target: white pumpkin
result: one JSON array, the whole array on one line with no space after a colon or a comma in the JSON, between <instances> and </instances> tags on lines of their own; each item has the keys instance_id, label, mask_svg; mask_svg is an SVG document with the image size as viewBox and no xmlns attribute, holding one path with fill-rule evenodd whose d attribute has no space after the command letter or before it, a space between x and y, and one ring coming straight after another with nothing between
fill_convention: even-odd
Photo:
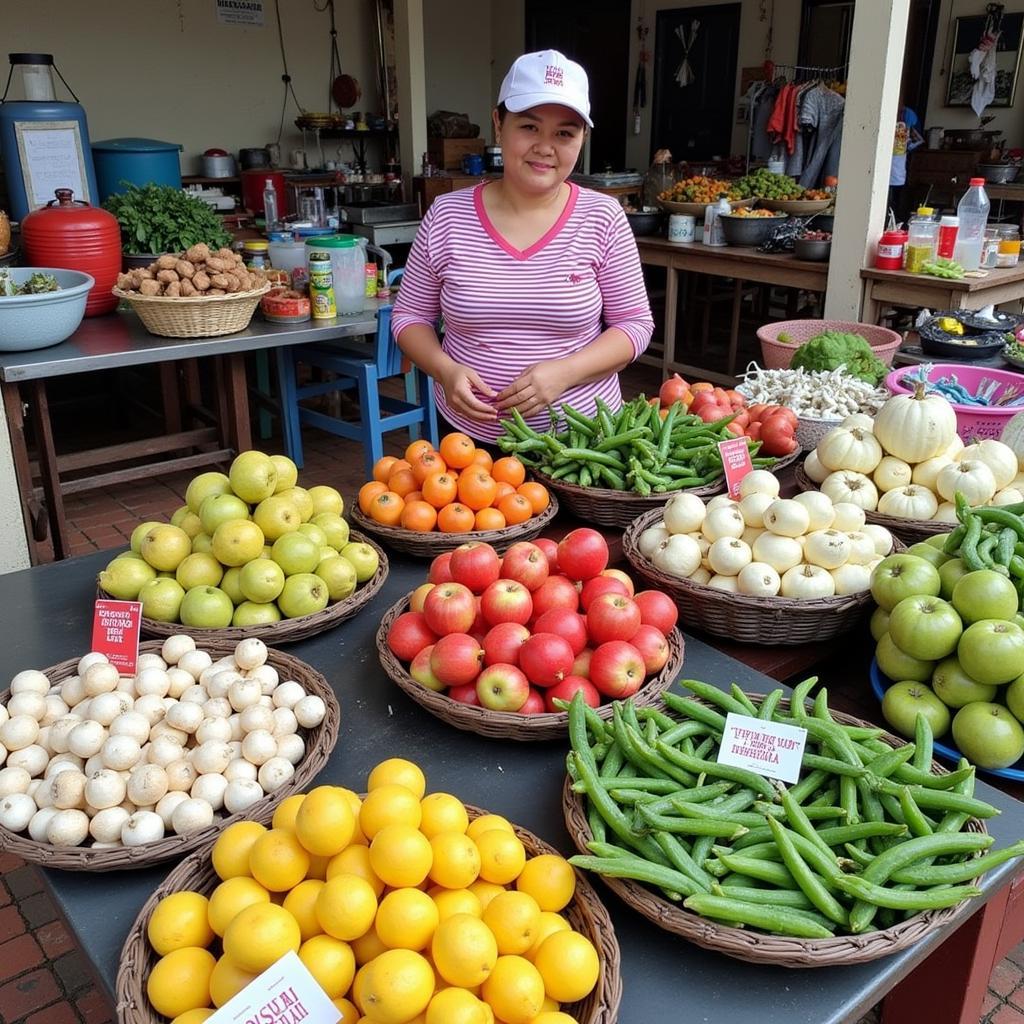
<instances>
[{"instance_id":1,"label":"white pumpkin","mask_svg":"<svg viewBox=\"0 0 1024 1024\"><path fill-rule=\"evenodd\" d=\"M937 492L936 480L939 472L953 461L950 455L941 454L917 464L913 469L911 482L933 491Z\"/></svg>"},{"instance_id":2,"label":"white pumpkin","mask_svg":"<svg viewBox=\"0 0 1024 1024\"><path fill-rule=\"evenodd\" d=\"M644 530L640 535L637 542L638 549L644 557L650 559L657 548L669 538L670 534L663 523L651 526Z\"/></svg>"},{"instance_id":3,"label":"white pumpkin","mask_svg":"<svg viewBox=\"0 0 1024 1024\"><path fill-rule=\"evenodd\" d=\"M782 597L804 600L829 597L835 595L835 582L830 572L818 566L802 563L790 569L782 576L780 592Z\"/></svg>"},{"instance_id":4,"label":"white pumpkin","mask_svg":"<svg viewBox=\"0 0 1024 1024\"><path fill-rule=\"evenodd\" d=\"M740 505L740 511L748 527L763 529L764 525L764 513L774 500L775 496L761 492L753 492L742 498Z\"/></svg>"},{"instance_id":5,"label":"white pumpkin","mask_svg":"<svg viewBox=\"0 0 1024 1024\"><path fill-rule=\"evenodd\" d=\"M865 413L853 413L841 421L840 426L844 428L858 428L868 431L873 432L874 426L874 418Z\"/></svg>"},{"instance_id":6,"label":"white pumpkin","mask_svg":"<svg viewBox=\"0 0 1024 1024\"><path fill-rule=\"evenodd\" d=\"M856 505L866 510L873 511L878 505L878 491L871 479L864 474L852 471L839 471L831 473L821 485L821 490L835 503L848 503Z\"/></svg>"},{"instance_id":7,"label":"white pumpkin","mask_svg":"<svg viewBox=\"0 0 1024 1024\"><path fill-rule=\"evenodd\" d=\"M735 500L727 493L723 493L710 498L706 505L707 512L709 513L720 507L738 507L739 503Z\"/></svg>"},{"instance_id":8,"label":"white pumpkin","mask_svg":"<svg viewBox=\"0 0 1024 1024\"><path fill-rule=\"evenodd\" d=\"M874 435L886 452L912 464L924 461L941 453L951 444L956 434L956 415L950 403L939 395L926 395L923 384L918 383L913 394L895 395L886 402L875 416Z\"/></svg>"},{"instance_id":9,"label":"white pumpkin","mask_svg":"<svg viewBox=\"0 0 1024 1024\"><path fill-rule=\"evenodd\" d=\"M834 471L849 470L866 474L872 473L879 463L883 455L881 446L872 433L859 427L847 428L840 426L829 431L816 447L817 456L822 465Z\"/></svg>"},{"instance_id":10,"label":"white pumpkin","mask_svg":"<svg viewBox=\"0 0 1024 1024\"><path fill-rule=\"evenodd\" d=\"M883 493L911 484L913 470L910 465L894 456L886 455L881 460L871 476L879 492Z\"/></svg>"},{"instance_id":11,"label":"white pumpkin","mask_svg":"<svg viewBox=\"0 0 1024 1024\"><path fill-rule=\"evenodd\" d=\"M707 586L730 593L738 593L738 586L736 576L712 575L706 584Z\"/></svg>"},{"instance_id":12,"label":"white pumpkin","mask_svg":"<svg viewBox=\"0 0 1024 1024\"><path fill-rule=\"evenodd\" d=\"M807 456L803 465L803 470L812 482L819 484L828 476L830 471L820 461L817 455L816 451L812 450Z\"/></svg>"},{"instance_id":13,"label":"white pumpkin","mask_svg":"<svg viewBox=\"0 0 1024 1024\"><path fill-rule=\"evenodd\" d=\"M938 508L938 500L933 492L919 485L910 484L884 493L878 503L878 511L883 514L900 518L920 520L931 520Z\"/></svg>"},{"instance_id":14,"label":"white pumpkin","mask_svg":"<svg viewBox=\"0 0 1024 1024\"><path fill-rule=\"evenodd\" d=\"M781 578L773 567L763 562L751 562L740 571L737 578L738 592L744 595L762 597L773 597L778 594L781 586Z\"/></svg>"},{"instance_id":15,"label":"white pumpkin","mask_svg":"<svg viewBox=\"0 0 1024 1024\"><path fill-rule=\"evenodd\" d=\"M1010 419L1004 427L1000 436L1000 440L1014 451L1019 462L1024 462L1024 413L1018 413Z\"/></svg>"},{"instance_id":16,"label":"white pumpkin","mask_svg":"<svg viewBox=\"0 0 1024 1024\"><path fill-rule=\"evenodd\" d=\"M834 517L831 528L847 532L859 531L865 527L866 518L864 509L860 506L849 502L838 502L833 505Z\"/></svg>"},{"instance_id":17,"label":"white pumpkin","mask_svg":"<svg viewBox=\"0 0 1024 1024\"><path fill-rule=\"evenodd\" d=\"M998 490L1008 487L1018 474L1017 456L1011 448L999 441L990 438L968 444L959 455L959 461L971 459L983 462L992 470Z\"/></svg>"},{"instance_id":18,"label":"white pumpkin","mask_svg":"<svg viewBox=\"0 0 1024 1024\"><path fill-rule=\"evenodd\" d=\"M841 596L858 593L869 590L872 572L866 564L859 564L850 562L831 571L834 582L836 595Z\"/></svg>"},{"instance_id":19,"label":"white pumpkin","mask_svg":"<svg viewBox=\"0 0 1024 1024\"><path fill-rule=\"evenodd\" d=\"M996 481L991 469L982 461L971 459L964 459L958 462L951 463L942 469L936 479L937 490L942 497L948 501L953 501L956 491L962 492L971 506L984 505L991 501L997 490Z\"/></svg>"},{"instance_id":20,"label":"white pumpkin","mask_svg":"<svg viewBox=\"0 0 1024 1024\"><path fill-rule=\"evenodd\" d=\"M693 493L682 492L671 497L666 504L663 511L663 519L665 528L672 534L683 534L699 530L705 518L707 510L702 499Z\"/></svg>"},{"instance_id":21,"label":"white pumpkin","mask_svg":"<svg viewBox=\"0 0 1024 1024\"><path fill-rule=\"evenodd\" d=\"M997 492L993 498L991 503L996 506L1015 504L1024 501L1024 492L1014 487L1007 487Z\"/></svg>"},{"instance_id":22,"label":"white pumpkin","mask_svg":"<svg viewBox=\"0 0 1024 1024\"><path fill-rule=\"evenodd\" d=\"M826 495L819 491L807 491L796 495L793 499L805 507L809 515L809 523L808 528L810 532L827 529L831 527L835 518L835 510L832 502Z\"/></svg>"},{"instance_id":23,"label":"white pumpkin","mask_svg":"<svg viewBox=\"0 0 1024 1024\"><path fill-rule=\"evenodd\" d=\"M849 541L850 547L848 562L853 564L866 565L878 555L873 537L867 532L862 530L848 532L846 535ZM878 528L884 530L884 526Z\"/></svg>"},{"instance_id":24,"label":"white pumpkin","mask_svg":"<svg viewBox=\"0 0 1024 1024\"><path fill-rule=\"evenodd\" d=\"M887 556L892 549L893 541L891 532L885 527L878 524L869 524L865 523L860 527L860 531L871 538L875 547L876 556L881 557Z\"/></svg>"},{"instance_id":25,"label":"white pumpkin","mask_svg":"<svg viewBox=\"0 0 1024 1024\"><path fill-rule=\"evenodd\" d=\"M684 578L690 577L701 565L701 549L694 540L684 534L677 534L662 543L652 556L651 560L654 566L667 574Z\"/></svg>"},{"instance_id":26,"label":"white pumpkin","mask_svg":"<svg viewBox=\"0 0 1024 1024\"><path fill-rule=\"evenodd\" d=\"M958 523L958 518L955 506L952 502L947 501L940 504L932 518L934 522Z\"/></svg>"},{"instance_id":27,"label":"white pumpkin","mask_svg":"<svg viewBox=\"0 0 1024 1024\"><path fill-rule=\"evenodd\" d=\"M793 538L801 535L807 531L810 521L809 512L805 506L793 499L777 499L764 511L764 525L767 530L780 536Z\"/></svg>"},{"instance_id":28,"label":"white pumpkin","mask_svg":"<svg viewBox=\"0 0 1024 1024\"><path fill-rule=\"evenodd\" d=\"M734 503L728 506L724 505L709 511L701 527L701 532L712 543L722 537L732 537L739 538L747 527L738 504Z\"/></svg>"},{"instance_id":29,"label":"white pumpkin","mask_svg":"<svg viewBox=\"0 0 1024 1024\"><path fill-rule=\"evenodd\" d=\"M751 547L756 539L765 531L761 528L751 527L748 526L739 539Z\"/></svg>"},{"instance_id":30,"label":"white pumpkin","mask_svg":"<svg viewBox=\"0 0 1024 1024\"><path fill-rule=\"evenodd\" d=\"M780 490L780 483L778 478L767 470L759 470L755 469L748 473L740 482L739 493L741 499L755 493L765 494L773 498L778 497Z\"/></svg>"},{"instance_id":31,"label":"white pumpkin","mask_svg":"<svg viewBox=\"0 0 1024 1024\"><path fill-rule=\"evenodd\" d=\"M804 557L806 562L830 570L837 568L848 561L851 549L850 540L846 533L834 530L820 530L807 534L804 545Z\"/></svg>"},{"instance_id":32,"label":"white pumpkin","mask_svg":"<svg viewBox=\"0 0 1024 1024\"><path fill-rule=\"evenodd\" d=\"M940 454L945 455L952 459L958 458L958 454L965 447L965 443L958 433L953 436L948 445Z\"/></svg>"},{"instance_id":33,"label":"white pumpkin","mask_svg":"<svg viewBox=\"0 0 1024 1024\"><path fill-rule=\"evenodd\" d=\"M741 570L752 561L751 547L740 539L728 537L722 537L714 542L709 549L707 558L711 569L716 575L737 576Z\"/></svg>"},{"instance_id":34,"label":"white pumpkin","mask_svg":"<svg viewBox=\"0 0 1024 1024\"><path fill-rule=\"evenodd\" d=\"M690 580L694 583L702 585L707 585L711 578L711 572L703 567L699 567L690 577Z\"/></svg>"},{"instance_id":35,"label":"white pumpkin","mask_svg":"<svg viewBox=\"0 0 1024 1024\"><path fill-rule=\"evenodd\" d=\"M757 562L768 564L780 574L785 572L802 561L803 555L802 547L797 540L779 535L766 531L757 538L752 547L753 558Z\"/></svg>"}]
</instances>

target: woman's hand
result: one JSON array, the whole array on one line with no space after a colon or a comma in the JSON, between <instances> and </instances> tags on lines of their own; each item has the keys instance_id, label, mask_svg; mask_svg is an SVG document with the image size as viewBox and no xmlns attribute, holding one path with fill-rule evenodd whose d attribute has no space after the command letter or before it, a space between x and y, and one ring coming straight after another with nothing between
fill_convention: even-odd
<instances>
[{"instance_id":1,"label":"woman's hand","mask_svg":"<svg viewBox=\"0 0 1024 1024\"><path fill-rule=\"evenodd\" d=\"M479 394L492 399L496 396L494 390L484 382L477 372L466 365L452 362L439 377L444 390L448 406L475 422L494 422L497 418L496 408L480 399Z\"/></svg>"},{"instance_id":2,"label":"woman's hand","mask_svg":"<svg viewBox=\"0 0 1024 1024\"><path fill-rule=\"evenodd\" d=\"M546 409L560 397L574 382L565 359L541 361L528 368L497 396L497 407L503 411L516 407L522 416L528 417Z\"/></svg>"}]
</instances>

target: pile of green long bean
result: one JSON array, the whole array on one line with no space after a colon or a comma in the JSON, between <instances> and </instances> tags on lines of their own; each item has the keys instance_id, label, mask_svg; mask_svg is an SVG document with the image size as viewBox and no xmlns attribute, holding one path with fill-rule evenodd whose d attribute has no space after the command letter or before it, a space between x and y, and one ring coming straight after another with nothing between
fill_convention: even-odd
<instances>
[{"instance_id":1,"label":"pile of green long bean","mask_svg":"<svg viewBox=\"0 0 1024 1024\"><path fill-rule=\"evenodd\" d=\"M959 523L946 538L943 550L947 554L961 559L967 571L990 569L1010 578L1016 587L1020 606L1024 608L1024 504L1015 504L998 507L990 506L971 508L964 495L958 491L955 495L955 507Z\"/></svg>"},{"instance_id":2,"label":"pile of green long bean","mask_svg":"<svg viewBox=\"0 0 1024 1024\"><path fill-rule=\"evenodd\" d=\"M841 724L831 717L823 688L808 713L804 701L817 680L812 677L794 689L790 714L779 713L780 689L755 706L735 684L729 694L701 681L681 681L700 701L665 692L663 700L670 713L616 701L612 721L605 723L577 695L568 706L571 747L567 762L574 791L585 797L591 834L590 855L571 857L572 864L604 875L641 881L705 918L777 934L811 939L888 927L917 912L948 907L982 891L969 882L1009 859L1024 855L1024 840L998 851L984 853L994 840L985 833L961 831L969 819L996 816L998 809L973 797L975 769L965 760L950 774L932 774L932 736L927 721L919 715L916 741L894 749L880 739L882 729ZM801 779L789 788L741 768L716 763L716 753L729 711L808 729Z\"/></svg>"},{"instance_id":3,"label":"pile of green long bean","mask_svg":"<svg viewBox=\"0 0 1024 1024\"><path fill-rule=\"evenodd\" d=\"M726 429L736 414L706 424L699 416L687 414L681 401L673 404L662 420L659 406L640 395L614 412L598 398L596 415L591 419L566 404L561 406L561 430L553 412L552 430L540 433L532 429L516 410L502 424L505 433L496 442L506 454L514 454L525 464L553 478L567 483L625 491L629 489L643 496L705 485L724 475L717 442L735 436ZM773 458L753 458L754 467L768 467L778 461ZM752 457L760 449L760 442L748 441Z\"/></svg>"}]
</instances>

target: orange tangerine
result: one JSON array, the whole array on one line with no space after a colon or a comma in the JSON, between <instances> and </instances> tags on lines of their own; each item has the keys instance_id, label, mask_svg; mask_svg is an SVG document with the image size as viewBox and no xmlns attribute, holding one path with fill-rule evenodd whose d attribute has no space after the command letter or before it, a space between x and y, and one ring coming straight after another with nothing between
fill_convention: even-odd
<instances>
[{"instance_id":1,"label":"orange tangerine","mask_svg":"<svg viewBox=\"0 0 1024 1024\"><path fill-rule=\"evenodd\" d=\"M369 515L371 505L374 498L388 489L387 483L374 480L362 485L358 493L358 504L361 512L365 515Z\"/></svg>"},{"instance_id":2,"label":"orange tangerine","mask_svg":"<svg viewBox=\"0 0 1024 1024\"><path fill-rule=\"evenodd\" d=\"M438 527L440 531L450 533L463 533L473 530L475 521L474 512L464 504L453 502L443 507L438 514Z\"/></svg>"},{"instance_id":3,"label":"orange tangerine","mask_svg":"<svg viewBox=\"0 0 1024 1024\"><path fill-rule=\"evenodd\" d=\"M531 481L518 485L516 492L526 498L530 503L535 515L544 511L550 503L550 497L545 486L537 482Z\"/></svg>"},{"instance_id":4,"label":"orange tangerine","mask_svg":"<svg viewBox=\"0 0 1024 1024\"><path fill-rule=\"evenodd\" d=\"M369 514L372 519L382 525L395 526L399 523L404 505L404 499L398 494L392 491L384 491L372 500Z\"/></svg>"},{"instance_id":5,"label":"orange tangerine","mask_svg":"<svg viewBox=\"0 0 1024 1024\"><path fill-rule=\"evenodd\" d=\"M517 525L530 519L533 514L533 509L531 504L525 496L518 494L513 494L507 496L499 501L498 508L509 525Z\"/></svg>"},{"instance_id":6,"label":"orange tangerine","mask_svg":"<svg viewBox=\"0 0 1024 1024\"><path fill-rule=\"evenodd\" d=\"M474 523L474 529L481 531L503 529L508 525L505 517L498 508L489 507L480 510L476 513Z\"/></svg>"},{"instance_id":7,"label":"orange tangerine","mask_svg":"<svg viewBox=\"0 0 1024 1024\"><path fill-rule=\"evenodd\" d=\"M461 470L471 465L475 451L475 445L472 439L464 433L458 432L453 432L446 435L442 440L439 447L441 456L449 467Z\"/></svg>"},{"instance_id":8,"label":"orange tangerine","mask_svg":"<svg viewBox=\"0 0 1024 1024\"><path fill-rule=\"evenodd\" d=\"M401 515L400 523L402 527L417 532L429 532L434 529L437 519L437 510L433 505L423 500L407 500Z\"/></svg>"},{"instance_id":9,"label":"orange tangerine","mask_svg":"<svg viewBox=\"0 0 1024 1024\"><path fill-rule=\"evenodd\" d=\"M476 448L474 452L473 460L472 464L481 466L489 473L493 465L493 457L484 449L480 448Z\"/></svg>"},{"instance_id":10,"label":"orange tangerine","mask_svg":"<svg viewBox=\"0 0 1024 1024\"><path fill-rule=\"evenodd\" d=\"M525 468L522 462L513 456L505 456L494 462L491 473L496 481L508 483L513 487L517 487L525 481Z\"/></svg>"},{"instance_id":11,"label":"orange tangerine","mask_svg":"<svg viewBox=\"0 0 1024 1024\"><path fill-rule=\"evenodd\" d=\"M426 477L422 486L422 492L425 500L439 510L456 499L457 493L457 479L448 472L438 472Z\"/></svg>"},{"instance_id":12,"label":"orange tangerine","mask_svg":"<svg viewBox=\"0 0 1024 1024\"><path fill-rule=\"evenodd\" d=\"M421 799L421 818L420 829L429 839L442 832L455 832L466 833L469 821L465 806L456 796L442 792L432 792Z\"/></svg>"},{"instance_id":13,"label":"orange tangerine","mask_svg":"<svg viewBox=\"0 0 1024 1024\"><path fill-rule=\"evenodd\" d=\"M411 469L406 468L393 473L388 479L386 488L404 498L418 489L418 484Z\"/></svg>"},{"instance_id":14,"label":"orange tangerine","mask_svg":"<svg viewBox=\"0 0 1024 1024\"><path fill-rule=\"evenodd\" d=\"M373 467L372 476L375 481L383 482L387 482L390 475L393 473L395 465L400 460L394 456L384 456L376 461Z\"/></svg>"}]
</instances>

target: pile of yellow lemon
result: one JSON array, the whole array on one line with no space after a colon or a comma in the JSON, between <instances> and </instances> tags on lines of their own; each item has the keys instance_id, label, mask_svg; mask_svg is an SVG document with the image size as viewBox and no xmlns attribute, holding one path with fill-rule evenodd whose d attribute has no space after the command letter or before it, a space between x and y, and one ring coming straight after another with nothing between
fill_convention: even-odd
<instances>
[{"instance_id":1,"label":"pile of yellow lemon","mask_svg":"<svg viewBox=\"0 0 1024 1024\"><path fill-rule=\"evenodd\" d=\"M575 894L573 867L556 854L530 857L508 821L493 813L470 820L463 803L448 793L425 794L425 776L413 762L396 758L383 761L369 774L366 799L347 789L326 785L286 798L276 810L269 830L257 822L239 822L226 829L212 848L212 864L221 881L208 897L187 890L165 897L155 908L148 924L148 940L159 957L147 981L147 995L154 1009L177 1024L199 1024L287 952L294 950L341 1013L341 1024L577 1024L560 1006L584 999L596 985L601 968L595 947L560 914Z\"/></svg>"}]
</instances>

